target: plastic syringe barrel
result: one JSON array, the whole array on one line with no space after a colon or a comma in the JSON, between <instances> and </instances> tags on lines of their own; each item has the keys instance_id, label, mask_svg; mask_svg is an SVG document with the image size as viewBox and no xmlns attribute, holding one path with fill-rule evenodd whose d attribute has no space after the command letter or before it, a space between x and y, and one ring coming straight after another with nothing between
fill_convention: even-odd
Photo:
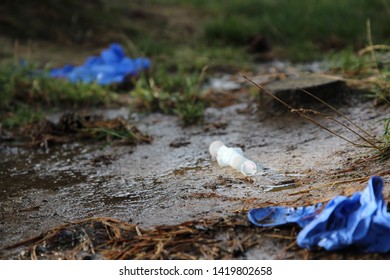
<instances>
[{"instance_id":1,"label":"plastic syringe barrel","mask_svg":"<svg viewBox=\"0 0 390 280\"><path fill-rule=\"evenodd\" d=\"M229 148L224 145L221 141L215 141L210 145L209 150L212 157L217 159L218 164L223 167L230 166L235 169L239 171L246 176L250 176L254 175L257 171L257 165L252 161L245 158L241 149L239 148Z\"/></svg>"}]
</instances>

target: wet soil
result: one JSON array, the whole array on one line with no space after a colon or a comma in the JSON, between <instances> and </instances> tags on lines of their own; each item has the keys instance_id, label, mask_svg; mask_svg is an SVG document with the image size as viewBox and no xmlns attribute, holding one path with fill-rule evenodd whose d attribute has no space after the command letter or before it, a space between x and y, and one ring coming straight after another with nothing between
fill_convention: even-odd
<instances>
[{"instance_id":1,"label":"wet soil","mask_svg":"<svg viewBox=\"0 0 390 280\"><path fill-rule=\"evenodd\" d=\"M323 201L327 201L340 194L349 195L364 188L369 175L382 175L385 181L384 195L389 201L390 187L389 161L372 160L373 151L354 146L331 134L322 128L288 111L263 106L254 100L247 87L212 92L220 100L234 100L228 104L216 103L206 110L204 124L185 128L176 117L159 114L130 114L127 108L98 111L110 118L123 117L130 123L135 123L141 131L153 137L152 143L133 146L80 141L31 150L7 142L0 145L0 245L7 246L38 235L56 226L78 220L96 217L108 217L136 225L145 230L151 230L157 226L174 225L193 220L226 218L239 213L245 213L250 208L271 205L308 205ZM374 135L381 135L383 127L381 121L390 114L388 106L375 106L374 101L351 95L348 100L336 108ZM208 147L214 140L221 140L229 147L241 147L247 157L258 163L259 171L253 177L246 177L231 168L222 168L209 156ZM243 254L239 258L266 259L283 258L286 244L268 236L265 240ZM319 119L322 124L347 138L358 141L356 136L331 120ZM318 107L321 112L332 114L329 109ZM10 252L2 251L2 258L8 258ZM56 121L60 115L51 115L51 120ZM293 258L305 258L298 254ZM328 254L323 258L335 258Z\"/></svg>"}]
</instances>

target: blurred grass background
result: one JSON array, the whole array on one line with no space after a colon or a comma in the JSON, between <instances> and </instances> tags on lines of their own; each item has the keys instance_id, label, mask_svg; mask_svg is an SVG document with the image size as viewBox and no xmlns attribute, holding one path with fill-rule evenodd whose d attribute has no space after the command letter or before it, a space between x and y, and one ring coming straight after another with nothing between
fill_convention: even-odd
<instances>
[{"instance_id":1,"label":"blurred grass background","mask_svg":"<svg viewBox=\"0 0 390 280\"><path fill-rule=\"evenodd\" d=\"M27 78L23 73L13 71L15 65L9 66L10 62L18 63L20 58L30 60L41 70L70 63L81 64L87 56L96 54L113 42L119 42L124 46L128 55L133 57L146 56L152 60L152 72L136 81L131 95L142 107L152 111L159 111L178 114L188 125L200 119L205 105L194 90L197 89L202 70L207 65L207 73L234 72L253 70L259 62L275 59L288 60L295 62L332 59L341 70L355 73L368 66L372 69L372 62L369 57L357 57L356 52L369 45L366 33L371 32L373 44L390 45L390 0L248 0L244 1L236 0L219 1L213 0L88 0L84 1L70 0L22 0L18 1L4 0L0 2L0 58L1 90L0 116L3 120L9 116L18 116L15 112L21 112L29 118L25 112L34 104L54 106L71 103L74 107L89 104L104 104L115 99L115 89L101 87L97 85L72 85L64 81L50 80L44 77ZM387 81L378 91L385 101L388 97L389 90ZM385 64L384 72L389 73L389 64ZM366 28L369 19L371 28Z\"/></svg>"},{"instance_id":2,"label":"blurred grass background","mask_svg":"<svg viewBox=\"0 0 390 280\"><path fill-rule=\"evenodd\" d=\"M178 49L180 55L186 54L194 56L188 49L196 50L208 57L213 56L212 52L214 48L229 48L241 54L248 52L255 56L272 48L275 56L299 61L317 59L325 52L336 51L347 48L357 50L367 45L366 34L366 20L371 19L373 42L390 43L390 0L298 0L294 1L272 0L248 0L244 1L234 0L223 1L209 0L156 0L132 1L118 0L114 1L94 0L81 1L71 0L58 1L52 0L25 0L17 1L3 0L0 5L0 33L15 39L34 39L54 41L63 44L82 44L92 46L103 45L114 40L127 41L133 51L150 56L163 54L170 56ZM258 46L253 46L260 37L264 42Z\"/></svg>"}]
</instances>

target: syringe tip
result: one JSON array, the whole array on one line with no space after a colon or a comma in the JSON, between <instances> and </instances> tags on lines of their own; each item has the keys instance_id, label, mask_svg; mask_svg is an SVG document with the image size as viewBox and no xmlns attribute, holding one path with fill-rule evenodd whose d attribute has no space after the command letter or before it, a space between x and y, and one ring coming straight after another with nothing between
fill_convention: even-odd
<instances>
[{"instance_id":1,"label":"syringe tip","mask_svg":"<svg viewBox=\"0 0 390 280\"><path fill-rule=\"evenodd\" d=\"M245 160L247 161L244 161L241 167L241 172L246 176L253 176L257 171L257 164L250 160Z\"/></svg>"}]
</instances>

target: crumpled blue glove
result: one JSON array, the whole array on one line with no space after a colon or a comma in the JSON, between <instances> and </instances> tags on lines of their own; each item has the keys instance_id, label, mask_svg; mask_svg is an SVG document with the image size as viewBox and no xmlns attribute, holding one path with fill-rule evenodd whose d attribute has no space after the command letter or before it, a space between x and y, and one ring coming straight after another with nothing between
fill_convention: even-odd
<instances>
[{"instance_id":1,"label":"crumpled blue glove","mask_svg":"<svg viewBox=\"0 0 390 280\"><path fill-rule=\"evenodd\" d=\"M321 204L311 206L303 207L290 207L274 206L263 208L255 209L251 209L248 214L248 218L252 224L263 227L279 226L281 225L295 223L302 227L303 227L314 219L317 211L321 208Z\"/></svg>"},{"instance_id":2,"label":"crumpled blue glove","mask_svg":"<svg viewBox=\"0 0 390 280\"><path fill-rule=\"evenodd\" d=\"M50 76L56 78L64 78L74 83L79 82L90 83L95 82L102 85L117 84L124 82L127 76L135 76L141 72L149 69L151 64L149 59L141 58L132 59L126 56L124 51L120 44L116 43L112 43L108 49L103 50L99 56L94 56L88 57L83 65L75 66L68 64L61 68L50 70Z\"/></svg>"},{"instance_id":3,"label":"crumpled blue glove","mask_svg":"<svg viewBox=\"0 0 390 280\"><path fill-rule=\"evenodd\" d=\"M248 214L249 221L258 226L270 226L281 225L289 223L296 223L303 228L297 238L297 244L301 247L311 249L317 246L323 247L327 250L333 250L342 249L352 245L364 252L379 252L381 253L390 252L390 214L387 210L387 206L382 193L384 185L383 180L377 176L370 177L367 188L362 192L356 192L352 197L338 196L327 203L322 211L320 205L296 208L286 207L271 207L256 209L251 209Z\"/></svg>"}]
</instances>

